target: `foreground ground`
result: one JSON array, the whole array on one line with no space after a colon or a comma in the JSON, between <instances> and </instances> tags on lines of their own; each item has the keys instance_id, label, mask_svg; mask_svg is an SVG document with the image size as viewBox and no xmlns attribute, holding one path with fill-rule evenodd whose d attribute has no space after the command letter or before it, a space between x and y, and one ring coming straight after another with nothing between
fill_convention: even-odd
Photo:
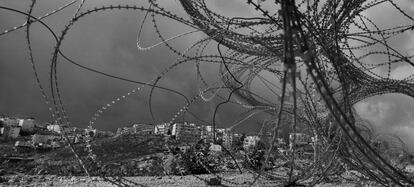
<instances>
[{"instance_id":1,"label":"foreground ground","mask_svg":"<svg viewBox=\"0 0 414 187\"><path fill-rule=\"evenodd\" d=\"M82 177L84 174L82 169L68 147L44 152L34 151L24 152L20 152L13 149L13 144L9 143L0 144L0 153L9 153L0 155L0 186L99 186L195 186L211 186L214 175L199 175L177 176L167 177L169 176L158 177L165 174L161 163L166 142L163 137L149 136L151 137L130 135L128 136L110 137L94 141L92 145L93 151L103 163L101 174L112 176L142 176L140 177L128 177L122 178ZM263 179L258 181L254 185L250 185L254 179L253 174L247 174L247 169L243 175L226 170L226 172L221 172L218 176L224 179L219 183L223 186L283 186L285 185L277 181L267 181ZM358 184L331 183L318 186L362 186ZM79 144L74 147L79 151L81 157L86 155L84 149L85 145ZM283 171L277 171L281 176ZM143 175L152 175L144 178ZM76 178L71 176L76 174ZM282 166L279 170L283 170Z\"/></svg>"},{"instance_id":2,"label":"foreground ground","mask_svg":"<svg viewBox=\"0 0 414 187\"><path fill-rule=\"evenodd\" d=\"M253 175L249 174L234 174L225 176L221 175L225 180L219 185L208 185L206 181L208 181L216 176L210 175L202 175L178 176L167 177L169 176L157 177L153 176L149 177L132 177L118 178L84 177L58 176L52 175L9 175L1 177L0 186L69 186L73 187L92 186L100 187L119 186L146 186L150 187L155 186L251 186L251 182L253 181ZM280 183L269 181L260 180L252 186L280 186ZM338 186L352 187L361 186L360 184L345 184L328 184L318 185L319 187Z\"/></svg>"}]
</instances>

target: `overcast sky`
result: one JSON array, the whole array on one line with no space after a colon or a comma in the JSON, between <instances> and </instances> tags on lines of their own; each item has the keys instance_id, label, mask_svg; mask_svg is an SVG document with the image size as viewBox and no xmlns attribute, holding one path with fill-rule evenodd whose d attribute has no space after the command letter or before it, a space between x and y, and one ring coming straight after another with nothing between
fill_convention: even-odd
<instances>
[{"instance_id":1,"label":"overcast sky","mask_svg":"<svg viewBox=\"0 0 414 187\"><path fill-rule=\"evenodd\" d=\"M134 11L110 11L91 15L76 23L65 38L61 50L69 57L81 64L102 71L134 80L146 82L154 78L157 74L176 61L178 57L162 46L144 52L137 50L135 43L138 27L145 14ZM0 37L0 113L12 115L18 114L36 117L37 121L50 122L50 114L37 85L29 61L24 29ZM67 112L73 125L85 127L94 113L102 106L138 87L139 85L116 80L80 69L60 58L58 65L59 83ZM356 110L362 117L374 123L380 132L392 132L402 136L408 142L414 144L414 102L412 98L399 95L374 96L355 105ZM113 105L96 123L96 128L110 130L136 122L152 122L148 109L148 87L134 94L127 100ZM55 43L52 36L39 24L34 24L31 28L31 34L34 56L43 86L49 91L49 73L51 54ZM191 98L199 92L200 84L196 77L194 64L187 64L174 69L163 78L160 85L179 91ZM153 102L156 122L169 121L185 103L182 97L165 91L156 90ZM245 1L227 1L217 0L208 2L212 9L231 17L241 15L260 15L252 8L245 5ZM385 4L365 13L383 28L388 26L409 23L397 12L391 10L389 5ZM218 125L223 128L234 122L243 110L230 104L222 108L218 116ZM406 54L414 54L414 34L411 30L392 40L391 44ZM204 121L211 121L213 110L218 101L208 102L199 99L190 109ZM72 6L44 21L53 28L59 34L77 6ZM8 29L21 24L25 21L24 16L4 10L0 10L0 30ZM190 29L179 23L159 17L161 31L167 36L174 36ZM32 15L40 16L70 1L38 0ZM174 41L173 46L180 50L185 49L203 36L200 32ZM150 21L145 26L141 45L148 46L158 41ZM31 0L1 0L0 6L12 7L26 12ZM118 1L88 0L84 10L92 7L113 4L137 4L136 1ZM413 69L407 66L393 68L392 78L403 78L414 73ZM203 65L203 74L208 76L211 82L217 80L217 65ZM160 4L181 16L185 16L177 1L170 0ZM414 3L410 0L397 1L409 15L414 15ZM239 130L247 131L259 129L255 119L246 122ZM187 114L186 120L201 123ZM383 60L372 58L373 63Z\"/></svg>"},{"instance_id":2,"label":"overcast sky","mask_svg":"<svg viewBox=\"0 0 414 187\"><path fill-rule=\"evenodd\" d=\"M66 36L61 49L68 57L83 65L111 74L134 80L145 82L152 80L159 73L177 61L178 57L164 46L160 46L144 52L137 50L135 42L139 26L145 13L134 11L108 11L89 16L75 24ZM37 85L34 76L29 60L25 39L25 31L23 29L0 37L0 84L1 88L0 113L12 115L23 115L32 116L41 121L50 121L50 114ZM80 69L60 58L58 65L59 84L66 109L73 125L78 126L86 126L94 113L104 105L140 86L136 84L116 80ZM152 122L148 107L148 99L149 89L145 88L135 93L127 100L113 105L97 121L96 128L112 130L117 127L128 125L135 122ZM43 86L47 91L50 97L49 73L51 54L55 43L51 34L46 31L40 24L34 24L31 28L32 45L36 64ZM160 85L180 92L190 98L198 94L201 88L196 76L194 64L186 64L174 69L162 79ZM161 90L156 90L153 99L153 105L156 122L169 121L185 104L183 97ZM217 123L219 127L224 127L234 122L245 109L229 104L221 109L217 116ZM225 12L226 16L236 16L243 12L249 11L254 15L258 14L247 6L234 6L245 4L240 2L232 5L218 1L212 1L211 5L214 10ZM188 26L157 16L162 34L168 38L189 30ZM199 100L189 108L195 114L204 121L212 121L212 112L219 101L206 102ZM60 33L77 6L73 6L49 18L45 21L55 32ZM0 31L22 24L25 20L24 16L7 11L0 10ZM41 0L36 4L33 15L40 16L70 1ZM145 24L141 42L143 46L149 46L159 41L150 20ZM202 37L202 33L196 33L173 41L173 46L182 51ZM113 4L137 4L136 1L114 1L88 0L84 10L98 6ZM19 1L7 0L0 2L0 5L26 11L31 1ZM202 65L203 73L212 82L217 81L218 65ZM176 1L164 1L161 5L181 16L185 16L184 12ZM202 123L190 115L186 115L185 121ZM248 123L256 122L253 120Z\"/></svg>"}]
</instances>

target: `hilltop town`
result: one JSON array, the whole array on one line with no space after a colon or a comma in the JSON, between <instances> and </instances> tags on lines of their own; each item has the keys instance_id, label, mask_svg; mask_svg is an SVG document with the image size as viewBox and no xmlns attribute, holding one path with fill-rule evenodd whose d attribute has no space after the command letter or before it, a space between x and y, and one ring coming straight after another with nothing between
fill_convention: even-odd
<instances>
[{"instance_id":1,"label":"hilltop town","mask_svg":"<svg viewBox=\"0 0 414 187\"><path fill-rule=\"evenodd\" d=\"M276 172L286 172L288 167L281 163L280 157L287 157L294 148L301 159L300 164L305 165L311 162L318 141L316 136L312 137L304 133L290 133L287 140L281 138L273 139L269 132L245 134L235 132L230 128L216 128L214 134L214 127L208 125L204 126L186 122L180 123L166 123L154 124L136 123L123 127L118 128L115 132L62 126L55 124L39 124L34 118L2 117L0 121L1 142L0 149L2 149L0 175L21 173L33 175L34 174L77 175L84 175L82 170L69 148L69 141L85 161L89 160L87 168L91 169L90 161L86 148L92 146L93 154L98 157L92 161L102 163L93 175L96 175L123 176L152 176L175 175L223 173L251 170L256 170L263 166L264 151L268 149L272 141L279 157L271 157L266 165L270 169L276 165ZM361 174L354 170L345 169L348 177L356 177ZM414 167L409 163L404 170L412 174ZM198 164L198 159L202 159L208 166ZM203 167L209 167L209 170L203 170ZM410 163L414 160L412 156Z\"/></svg>"},{"instance_id":2,"label":"hilltop town","mask_svg":"<svg viewBox=\"0 0 414 187\"><path fill-rule=\"evenodd\" d=\"M204 126L186 122L169 124L170 123L150 124L138 123L123 127L118 128L116 132L104 131L74 127L61 126L56 124L39 124L34 118L0 117L1 131L0 142L3 150L2 161L9 163L27 159L32 160L38 155L50 155L56 153L69 153L69 158L74 159L69 150L69 141L77 150L84 150L90 143L94 149L94 153L103 160L132 159L143 159L156 155L161 159L166 154L174 153L175 154L179 153L183 154L189 151L196 152L193 147L202 144L208 150L209 154L219 154L225 151L230 151L234 153L246 155L251 154L252 158L266 148L272 139L269 132L260 134L256 133L248 134L237 133L230 128L218 128L214 130L213 126ZM301 149L300 154L312 156L313 152L312 138L303 133L292 133L287 141L283 139L279 138L274 141L274 145L278 147L278 151L282 154L287 154L294 146L292 141L295 135L295 142L296 147ZM143 150L132 146L141 146L143 143L155 149L146 153L149 149ZM241 164L245 158L243 156L236 159ZM224 162L231 163L231 158L227 156L222 157L228 159ZM140 166L145 170L145 167L151 167L145 164ZM229 168L235 169L235 165Z\"/></svg>"},{"instance_id":3,"label":"hilltop town","mask_svg":"<svg viewBox=\"0 0 414 187\"><path fill-rule=\"evenodd\" d=\"M305 133L290 133L288 139L278 138L274 140L270 132L265 132L245 134L235 132L230 128L214 128L209 125L198 125L194 123L166 123L154 124L136 123L123 127L118 128L115 132L64 126L46 123L45 124L39 123L33 118L5 117L0 117L0 140L3 148L8 147L10 151L3 151L2 158L25 159L29 153L36 153L40 152L44 153L51 152L61 149L68 148L69 143L77 146L81 149L85 148L89 139L89 144L99 142L105 142L116 141L130 141L129 144L139 144L148 140L153 146L157 140L160 148L158 152L171 152L177 150L180 152L186 152L198 144L206 145L209 152L222 152L227 150L236 151L240 151L245 155L251 152L263 151L269 147L272 142L280 156L288 156L290 151L294 149L297 151L301 158L308 159L312 158L316 144L319 141L317 136L311 137ZM407 171L412 171L412 167L408 164ZM383 143L377 142L376 146L383 146ZM143 150L133 150L138 152ZM141 156L145 156L144 152ZM240 162L244 161L239 159Z\"/></svg>"},{"instance_id":4,"label":"hilltop town","mask_svg":"<svg viewBox=\"0 0 414 187\"><path fill-rule=\"evenodd\" d=\"M34 118L2 117L0 120L0 140L4 142L14 142L15 150L26 149L38 149L42 150L62 148L67 144L67 140L75 144L84 143L88 136L92 137L96 139L107 137L112 137L131 134L139 134L143 136L157 135L167 137L176 141L181 145L186 146L190 146L200 141L211 144L211 149L217 151L221 151L221 146L230 149L238 144L242 143L242 148L246 150L257 146L259 142L270 141L272 138L269 131L265 134L244 134L235 132L230 128L215 128L216 134L213 133L214 129L213 126L207 125L203 126L185 122L170 124L169 123L153 124L136 123L129 126L118 128L115 133L110 131L102 131L95 129L88 129L76 127L63 126L56 124L44 123L46 124L37 123ZM287 144L283 138L278 138L275 142L282 152L286 151L293 146L292 138L296 135L295 145L307 146L311 150L312 140L317 137L310 137L303 133L291 133ZM223 145L219 146L213 144Z\"/></svg>"},{"instance_id":5,"label":"hilltop town","mask_svg":"<svg viewBox=\"0 0 414 187\"><path fill-rule=\"evenodd\" d=\"M67 141L74 143L80 143L85 141L85 136L89 133L96 137L106 137L113 136L114 133L107 131L99 131L95 129L90 131L83 128L62 126L57 124L41 123L36 122L34 118L8 117L0 117L0 140L3 142L14 143L16 150L28 150L33 149L42 150L55 149L63 147L67 145Z\"/></svg>"}]
</instances>

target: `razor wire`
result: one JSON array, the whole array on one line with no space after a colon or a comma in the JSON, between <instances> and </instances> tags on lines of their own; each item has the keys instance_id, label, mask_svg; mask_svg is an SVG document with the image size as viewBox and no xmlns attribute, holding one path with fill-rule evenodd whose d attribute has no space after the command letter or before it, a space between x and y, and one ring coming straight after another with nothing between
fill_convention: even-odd
<instances>
[{"instance_id":1,"label":"razor wire","mask_svg":"<svg viewBox=\"0 0 414 187\"><path fill-rule=\"evenodd\" d=\"M203 0L178 0L187 17L182 17L162 6L161 2L150 0L146 3L139 3L132 5L108 5L82 10L88 1L72 1L37 18L31 14L37 1L33 0L27 13L1 5L0 9L19 13L27 17L27 21L21 25L1 32L0 37L7 37L8 34L26 26L26 38L30 61L38 86L55 122L59 124L70 125L70 119L65 109L58 78L58 64L60 57L82 69L119 80L141 85L125 95L117 97L96 111L89 123L90 131L105 110L145 87L151 88L148 107L154 120L151 101L154 88L174 93L183 97L186 103L171 118L170 125L180 116L190 112L190 106L200 99L208 103L217 98L221 101L215 108L213 118L210 123L216 128L216 115L221 105L232 103L248 111L257 110L234 125L238 125L246 119L261 113L271 116L268 123L272 125L270 146L266 153L264 164L257 172L251 186L262 176L280 181L284 186L301 185L315 185L332 176L340 175L344 167L351 168L364 174L367 179L383 185L414 185L413 180L403 173L397 153L404 155L407 151L404 142L394 135L372 135L373 131L369 125L360 122L352 108L355 103L373 96L397 92L414 98L414 73L400 80L392 77L393 70L399 66L414 66L412 59L414 55L403 55L401 51L389 43L392 39L414 29L413 18L393 0L346 0L322 1L304 0L296 2L292 0L284 0L272 2L247 0L246 5L262 16L256 17L227 17L210 9L209 4ZM140 24L136 40L136 48L140 51L146 51L162 45L178 56L177 61L151 81L143 82L112 75L80 64L65 56L61 47L74 25L93 14L100 13L109 13L113 11L128 11L145 12L145 17ZM50 96L46 92L41 80L34 60L30 35L30 25L39 23L47 27L56 41L51 58L49 82ZM305 159L296 145L296 135L293 136L292 147L285 157L279 154L280 163L276 168L287 165L290 170L283 174L265 171L269 158L278 154L275 150L275 142L280 136L280 128L290 128L293 134L300 132L316 138L312 143L313 153L309 163L301 163ZM166 77L170 70L178 68L185 63L195 63L197 78L201 80L203 88L196 96L186 96L177 91L158 85L160 80ZM382 5L387 5L399 13L400 18L409 20L407 25L395 25L384 29L365 13ZM54 34L53 30L43 21L78 2L75 12L59 35ZM164 36L157 20L160 17L193 29L171 37ZM148 47L142 47L140 39L148 15L150 15L153 28L160 41ZM200 64L219 64L219 78L222 84L213 86L207 82ZM201 31L206 35L182 52L173 43L182 37ZM72 150L87 174L89 174L85 161L100 165L99 156L94 154L91 148L91 137L88 137L87 144L89 160L80 157L71 145ZM276 99L270 100L261 96L253 87L258 81L266 86ZM371 59L379 56L383 62L373 63ZM271 78L262 76L263 72L272 74ZM204 96L208 91L213 95L209 99ZM216 50L207 50L209 46L216 46ZM215 174L220 180L227 181L222 176ZM220 90L227 90L229 94L222 94ZM204 162L197 160L204 166ZM241 184L229 182L234 185Z\"/></svg>"}]
</instances>

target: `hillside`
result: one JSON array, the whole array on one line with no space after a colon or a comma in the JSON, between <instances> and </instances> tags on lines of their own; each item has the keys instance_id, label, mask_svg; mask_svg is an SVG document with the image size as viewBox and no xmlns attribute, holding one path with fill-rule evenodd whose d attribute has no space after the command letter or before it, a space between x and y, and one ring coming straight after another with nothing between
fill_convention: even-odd
<instances>
[{"instance_id":1,"label":"hillside","mask_svg":"<svg viewBox=\"0 0 414 187\"><path fill-rule=\"evenodd\" d=\"M163 151L164 139L159 136L144 136L136 134L111 137L104 138L91 142L93 153L98 156L96 160L100 163L103 172L110 175L114 174L131 175L138 175L145 171L139 172L139 165L146 161L160 157ZM5 155L1 155L0 160L0 174L13 174L17 173L32 174L44 174L67 175L85 175L82 169L79 165L78 161L68 146L50 151L33 151L23 153L15 151L12 144L2 144L0 149L7 150L2 152L12 153ZM75 149L80 154L82 159L86 160L87 153L85 144L76 144ZM87 167L91 167L90 162L86 162Z\"/></svg>"}]
</instances>

